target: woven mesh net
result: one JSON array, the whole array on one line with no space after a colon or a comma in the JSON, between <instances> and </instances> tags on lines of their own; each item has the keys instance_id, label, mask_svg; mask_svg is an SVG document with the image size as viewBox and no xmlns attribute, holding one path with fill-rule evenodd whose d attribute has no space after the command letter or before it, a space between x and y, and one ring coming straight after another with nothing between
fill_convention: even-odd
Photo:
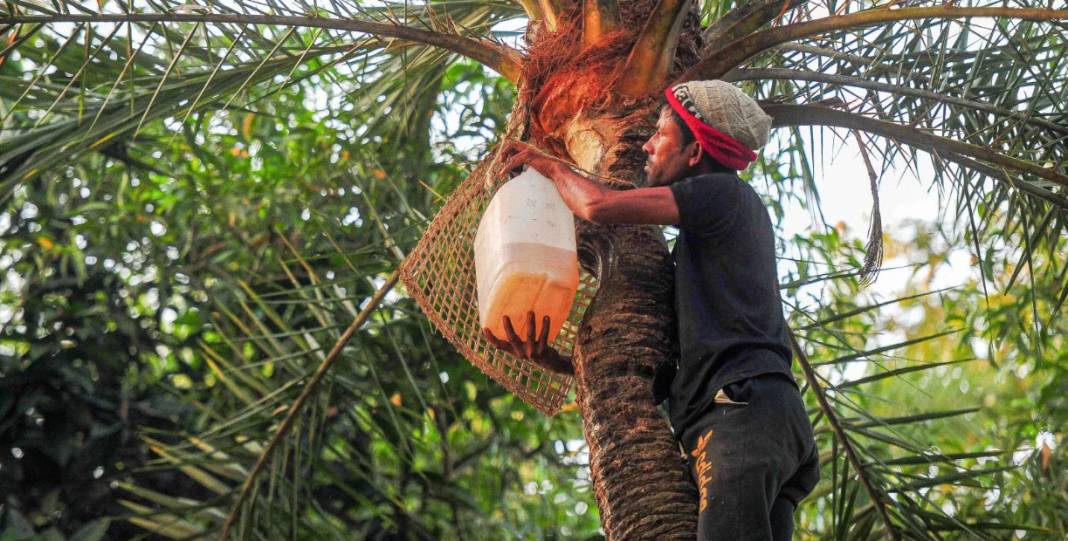
<instances>
[{"instance_id":1,"label":"woven mesh net","mask_svg":"<svg viewBox=\"0 0 1068 541\"><path fill-rule=\"evenodd\" d=\"M507 178L493 178L491 160L484 160L452 194L401 268L401 279L409 292L436 328L473 364L488 376L534 407L549 415L556 413L567 398L572 385L572 377L549 371L529 361L512 356L495 348L484 339L479 322L474 264L474 238L481 217L497 189ZM597 287L597 279L582 270L577 294L568 319L552 345L559 353L569 354L573 349L580 321Z\"/></svg>"}]
</instances>

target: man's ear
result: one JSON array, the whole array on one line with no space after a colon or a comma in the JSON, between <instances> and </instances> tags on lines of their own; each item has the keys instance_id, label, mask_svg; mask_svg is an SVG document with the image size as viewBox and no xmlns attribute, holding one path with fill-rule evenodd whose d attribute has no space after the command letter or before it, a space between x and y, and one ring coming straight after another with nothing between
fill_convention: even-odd
<instances>
[{"instance_id":1,"label":"man's ear","mask_svg":"<svg viewBox=\"0 0 1068 541\"><path fill-rule=\"evenodd\" d=\"M694 167L702 161L704 155L704 151L699 142L693 140L691 148L687 151L687 163L689 167Z\"/></svg>"}]
</instances>

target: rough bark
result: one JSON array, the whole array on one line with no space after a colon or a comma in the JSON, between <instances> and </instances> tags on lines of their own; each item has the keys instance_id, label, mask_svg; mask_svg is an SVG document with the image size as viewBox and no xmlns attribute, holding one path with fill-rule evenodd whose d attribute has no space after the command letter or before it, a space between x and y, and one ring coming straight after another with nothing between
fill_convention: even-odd
<instances>
[{"instance_id":1,"label":"rough bark","mask_svg":"<svg viewBox=\"0 0 1068 541\"><path fill-rule=\"evenodd\" d=\"M656 226L599 226L583 222L579 231L583 262L602 282L579 332L576 355L577 402L585 420L585 436L589 447L591 475L603 526L608 540L651 539L692 539L696 528L696 491L668 425L651 400L654 375L677 357L677 336L673 294L674 282L673 266L662 234ZM617 178L635 181L644 157L639 147L651 131L652 108L642 107L627 115L574 122L569 134L569 148L580 165Z\"/></svg>"},{"instance_id":2,"label":"rough bark","mask_svg":"<svg viewBox=\"0 0 1068 541\"><path fill-rule=\"evenodd\" d=\"M696 492L667 423L654 406L651 393L654 374L661 363L674 358L676 343L672 265L661 232L655 227L622 226L608 227L587 226L580 229L584 254L590 259L603 284L579 332L576 361L579 406L585 420L585 436L589 447L591 476L607 539L692 539L696 528Z\"/></svg>"}]
</instances>

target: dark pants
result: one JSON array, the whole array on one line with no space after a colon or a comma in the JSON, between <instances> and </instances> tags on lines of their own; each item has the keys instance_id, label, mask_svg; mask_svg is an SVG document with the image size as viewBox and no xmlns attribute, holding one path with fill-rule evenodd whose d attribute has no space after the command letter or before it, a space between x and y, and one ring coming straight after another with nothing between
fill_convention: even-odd
<instances>
[{"instance_id":1,"label":"dark pants","mask_svg":"<svg viewBox=\"0 0 1068 541\"><path fill-rule=\"evenodd\" d=\"M810 422L797 387L783 375L768 374L728 385L717 396L716 402L708 412L684 432L681 439L694 479L700 491L698 541L790 540L793 529L793 512L800 500L814 488L819 479L819 458Z\"/></svg>"}]
</instances>

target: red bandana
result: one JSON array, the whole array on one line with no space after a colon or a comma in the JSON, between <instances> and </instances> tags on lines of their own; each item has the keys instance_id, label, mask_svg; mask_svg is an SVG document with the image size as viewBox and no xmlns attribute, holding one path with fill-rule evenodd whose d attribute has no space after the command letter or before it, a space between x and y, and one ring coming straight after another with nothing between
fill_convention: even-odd
<instances>
[{"instance_id":1,"label":"red bandana","mask_svg":"<svg viewBox=\"0 0 1068 541\"><path fill-rule=\"evenodd\" d=\"M752 162L756 160L757 156L753 151L733 138L715 129L693 115L683 107L670 88L665 89L665 93L668 103L690 129L703 150L718 162L727 167L738 170L743 170Z\"/></svg>"}]
</instances>

